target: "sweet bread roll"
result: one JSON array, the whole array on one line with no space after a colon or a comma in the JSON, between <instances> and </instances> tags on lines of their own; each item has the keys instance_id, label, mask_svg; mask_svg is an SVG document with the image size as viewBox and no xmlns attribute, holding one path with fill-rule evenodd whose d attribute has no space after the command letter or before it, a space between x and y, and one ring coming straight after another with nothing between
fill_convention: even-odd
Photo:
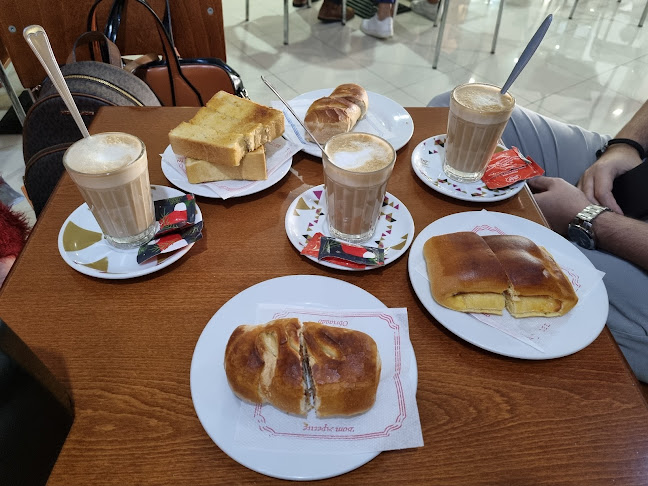
<instances>
[{"instance_id":1,"label":"sweet bread roll","mask_svg":"<svg viewBox=\"0 0 648 486\"><path fill-rule=\"evenodd\" d=\"M285 412L297 415L305 416L310 408L309 402L305 393L306 387L300 350L300 342L301 324L297 318L275 320L263 325L256 326L248 325L238 326L231 335L226 347L224 363L226 374L230 387L237 397L252 403L268 403Z\"/></svg>"},{"instance_id":2,"label":"sweet bread roll","mask_svg":"<svg viewBox=\"0 0 648 486\"><path fill-rule=\"evenodd\" d=\"M440 305L458 311L475 313L502 314L505 304L503 292L509 288L509 279L494 253L480 236L472 232L459 232L432 237L424 244L423 251L426 262L432 296Z\"/></svg>"},{"instance_id":3,"label":"sweet bread roll","mask_svg":"<svg viewBox=\"0 0 648 486\"><path fill-rule=\"evenodd\" d=\"M381 371L381 361L375 341L368 335L359 331L323 325L315 322L305 322L303 326L303 335L314 398L314 407L318 417L341 416L349 416L367 412L374 404Z\"/></svg>"},{"instance_id":4,"label":"sweet bread roll","mask_svg":"<svg viewBox=\"0 0 648 486\"><path fill-rule=\"evenodd\" d=\"M365 115L369 106L369 102L368 95L365 89L359 85L350 83L338 85L338 87L328 96L332 98L344 98L357 105L361 110L361 118Z\"/></svg>"},{"instance_id":5,"label":"sweet bread roll","mask_svg":"<svg viewBox=\"0 0 648 486\"><path fill-rule=\"evenodd\" d=\"M303 417L314 407L319 417L356 415L373 407L380 378L381 362L376 344L370 336L358 331L333 327L311 322L302 325L299 319L277 319L259 326L243 325L236 328L227 343L224 362L227 379L232 390L240 399L259 404L268 403L280 410Z\"/></svg>"},{"instance_id":6,"label":"sweet bread roll","mask_svg":"<svg viewBox=\"0 0 648 486\"><path fill-rule=\"evenodd\" d=\"M484 241L493 251L506 273L511 283L510 287L506 293L506 309L515 317L530 317L535 316L554 317L564 315L576 305L578 299L571 284L553 258L544 248L538 246L528 238L514 235L483 236Z\"/></svg>"},{"instance_id":7,"label":"sweet bread roll","mask_svg":"<svg viewBox=\"0 0 648 486\"><path fill-rule=\"evenodd\" d=\"M343 97L337 98L325 97L316 100L309 106L303 122L320 144L325 144L332 136L350 131L355 125L361 114L361 110L359 106Z\"/></svg>"}]
</instances>

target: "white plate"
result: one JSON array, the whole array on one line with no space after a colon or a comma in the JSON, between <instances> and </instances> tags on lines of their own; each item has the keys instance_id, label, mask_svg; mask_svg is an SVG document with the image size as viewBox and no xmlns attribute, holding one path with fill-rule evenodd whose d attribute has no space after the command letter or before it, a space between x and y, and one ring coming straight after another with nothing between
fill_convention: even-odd
<instances>
[{"instance_id":1,"label":"white plate","mask_svg":"<svg viewBox=\"0 0 648 486\"><path fill-rule=\"evenodd\" d=\"M192 184L187 179L186 174L181 174L177 171L169 167L166 163L162 162L161 167L164 175L172 184L185 191L201 196L211 198L220 199L222 198L209 188L206 183ZM292 164L292 156L273 171L269 172L267 180L257 181L244 181L247 183L244 187L242 192L232 197L242 197L262 191L272 186L281 180L288 172ZM169 145L166 150L172 150ZM243 181L234 181L240 183Z\"/></svg>"},{"instance_id":2,"label":"white plate","mask_svg":"<svg viewBox=\"0 0 648 486\"><path fill-rule=\"evenodd\" d=\"M391 143L395 150L399 150L409 141L413 134L414 126L411 116L403 107L391 99L379 94L368 91L369 107L364 117L358 121L352 131L365 132L381 136ZM288 102L298 116L303 120L308 108L315 100L329 95L334 89L328 88L305 93ZM306 141L305 130L284 107L284 113L286 117L286 131L292 130L299 140L304 146L303 151L311 155L321 157L321 151L315 143Z\"/></svg>"},{"instance_id":3,"label":"white plate","mask_svg":"<svg viewBox=\"0 0 648 486\"><path fill-rule=\"evenodd\" d=\"M198 418L211 439L229 456L247 468L272 477L295 480L317 480L336 476L358 468L377 456L378 452L352 454L293 453L248 449L235 442L236 422L240 402L230 390L223 366L225 348L230 335L239 324L256 322L256 305L260 303L279 303L301 307L358 309L385 308L384 304L374 296L358 287L343 281L326 277L309 275L296 275L277 278L261 282L239 293L222 306L206 325L198 341L192 358L190 381L192 398ZM411 369L416 370L415 359Z\"/></svg>"},{"instance_id":4,"label":"white plate","mask_svg":"<svg viewBox=\"0 0 648 486\"><path fill-rule=\"evenodd\" d=\"M434 318L453 333L476 346L501 355L525 359L552 359L572 354L586 347L596 339L605 325L609 308L607 292L601 279L594 288L569 312L573 314L566 326L560 328L551 343L551 347L542 352L494 328L480 322L469 314L451 310L440 305L432 297L428 280L415 269L424 264L423 245L430 237L465 230L464 222L480 212L463 212L444 217L432 223L420 232L411 248L408 263L409 276L417 297ZM545 248L554 255L561 253L585 266L592 266L589 260L567 240L545 227L520 217L502 213L489 212L495 217L514 227L518 235L525 236ZM488 224L489 213L484 213L484 225Z\"/></svg>"},{"instance_id":5,"label":"white plate","mask_svg":"<svg viewBox=\"0 0 648 486\"><path fill-rule=\"evenodd\" d=\"M413 169L419 178L429 187L441 193L454 198L467 201L492 202L503 200L511 197L520 192L524 185L524 181L500 189L490 190L482 180L471 183L458 182L448 178L442 168L445 155L444 145L447 135L443 134L426 139L417 146L412 153L411 161Z\"/></svg>"},{"instance_id":6,"label":"white plate","mask_svg":"<svg viewBox=\"0 0 648 486\"><path fill-rule=\"evenodd\" d=\"M75 210L64 222L58 236L58 249L64 261L70 266L81 273L94 277L105 279L125 279L137 277L156 272L170 265L185 255L192 247L194 242L174 252L167 254L163 254L142 264L136 262L138 248L126 250L116 249L104 241L99 225L85 202ZM151 185L153 200L165 199L185 194L177 189L157 185ZM64 247L64 235L67 228L69 232L66 238L78 239L95 238L100 240L86 247L83 243L80 249L67 252ZM196 222L202 221L202 213L196 204Z\"/></svg>"},{"instance_id":7,"label":"white plate","mask_svg":"<svg viewBox=\"0 0 648 486\"><path fill-rule=\"evenodd\" d=\"M352 268L332 263L310 256L306 257L324 266L337 269L354 271L381 268L393 262L406 252L413 240L415 228L412 216L406 206L394 196L387 191L374 235L363 246L385 248L385 264L378 266L369 266L362 269ZM300 252L314 234L320 232L325 236L331 236L326 216L327 210L324 184L309 189L296 198L287 209L285 220L285 227L288 238L295 248Z\"/></svg>"}]
</instances>

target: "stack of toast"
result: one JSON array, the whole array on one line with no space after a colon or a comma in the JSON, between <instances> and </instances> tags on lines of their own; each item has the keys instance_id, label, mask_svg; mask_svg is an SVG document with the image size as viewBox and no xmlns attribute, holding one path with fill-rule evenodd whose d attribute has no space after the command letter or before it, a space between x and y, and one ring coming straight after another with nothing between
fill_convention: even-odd
<instances>
[{"instance_id":1,"label":"stack of toast","mask_svg":"<svg viewBox=\"0 0 648 486\"><path fill-rule=\"evenodd\" d=\"M196 183L225 180L267 180L265 151L263 145L282 135L284 131L284 116L282 112L221 91L208 101L189 122L183 122L169 133L170 144L175 154L185 156L185 162L187 175L189 183Z\"/></svg>"}]
</instances>

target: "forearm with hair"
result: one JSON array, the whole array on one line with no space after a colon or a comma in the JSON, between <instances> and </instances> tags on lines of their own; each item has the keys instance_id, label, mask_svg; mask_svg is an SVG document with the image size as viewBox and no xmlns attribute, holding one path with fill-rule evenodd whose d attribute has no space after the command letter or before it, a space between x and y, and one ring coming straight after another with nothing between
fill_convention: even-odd
<instances>
[{"instance_id":1,"label":"forearm with hair","mask_svg":"<svg viewBox=\"0 0 648 486\"><path fill-rule=\"evenodd\" d=\"M628 123L618 133L615 138L628 138L636 141L642 145L644 149L648 149L648 102L646 102L636 113Z\"/></svg>"},{"instance_id":2,"label":"forearm with hair","mask_svg":"<svg viewBox=\"0 0 648 486\"><path fill-rule=\"evenodd\" d=\"M635 264L648 272L648 223L627 217L611 212L604 212L597 217L593 223L593 228L598 247Z\"/></svg>"}]
</instances>

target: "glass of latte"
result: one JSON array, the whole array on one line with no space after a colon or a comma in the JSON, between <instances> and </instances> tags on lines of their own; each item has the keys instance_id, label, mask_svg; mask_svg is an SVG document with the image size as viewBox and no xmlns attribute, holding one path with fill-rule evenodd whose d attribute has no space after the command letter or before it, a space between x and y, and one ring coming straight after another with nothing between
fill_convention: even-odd
<instances>
[{"instance_id":1,"label":"glass of latte","mask_svg":"<svg viewBox=\"0 0 648 486\"><path fill-rule=\"evenodd\" d=\"M384 198L388 181L393 169L396 158L396 152L389 142L372 134L351 132L333 136L325 145L325 152L322 157L323 163L328 213L328 222L331 236L354 243L360 243L369 239L374 233Z\"/></svg>"},{"instance_id":2,"label":"glass of latte","mask_svg":"<svg viewBox=\"0 0 648 486\"><path fill-rule=\"evenodd\" d=\"M124 249L135 248L149 241L153 236L155 229L155 218L149 178L146 147L140 139L130 134L114 132L93 135L75 142L64 154L63 163L98 223L108 243L117 248Z\"/></svg>"},{"instance_id":3,"label":"glass of latte","mask_svg":"<svg viewBox=\"0 0 648 486\"><path fill-rule=\"evenodd\" d=\"M471 83L458 86L452 92L450 99L450 110L448 118L447 138L445 145L445 159L443 163L443 170L448 177L460 182L474 182L481 179L507 123L515 105L515 99L508 93L502 95L499 87L493 85L478 83Z\"/></svg>"}]
</instances>

